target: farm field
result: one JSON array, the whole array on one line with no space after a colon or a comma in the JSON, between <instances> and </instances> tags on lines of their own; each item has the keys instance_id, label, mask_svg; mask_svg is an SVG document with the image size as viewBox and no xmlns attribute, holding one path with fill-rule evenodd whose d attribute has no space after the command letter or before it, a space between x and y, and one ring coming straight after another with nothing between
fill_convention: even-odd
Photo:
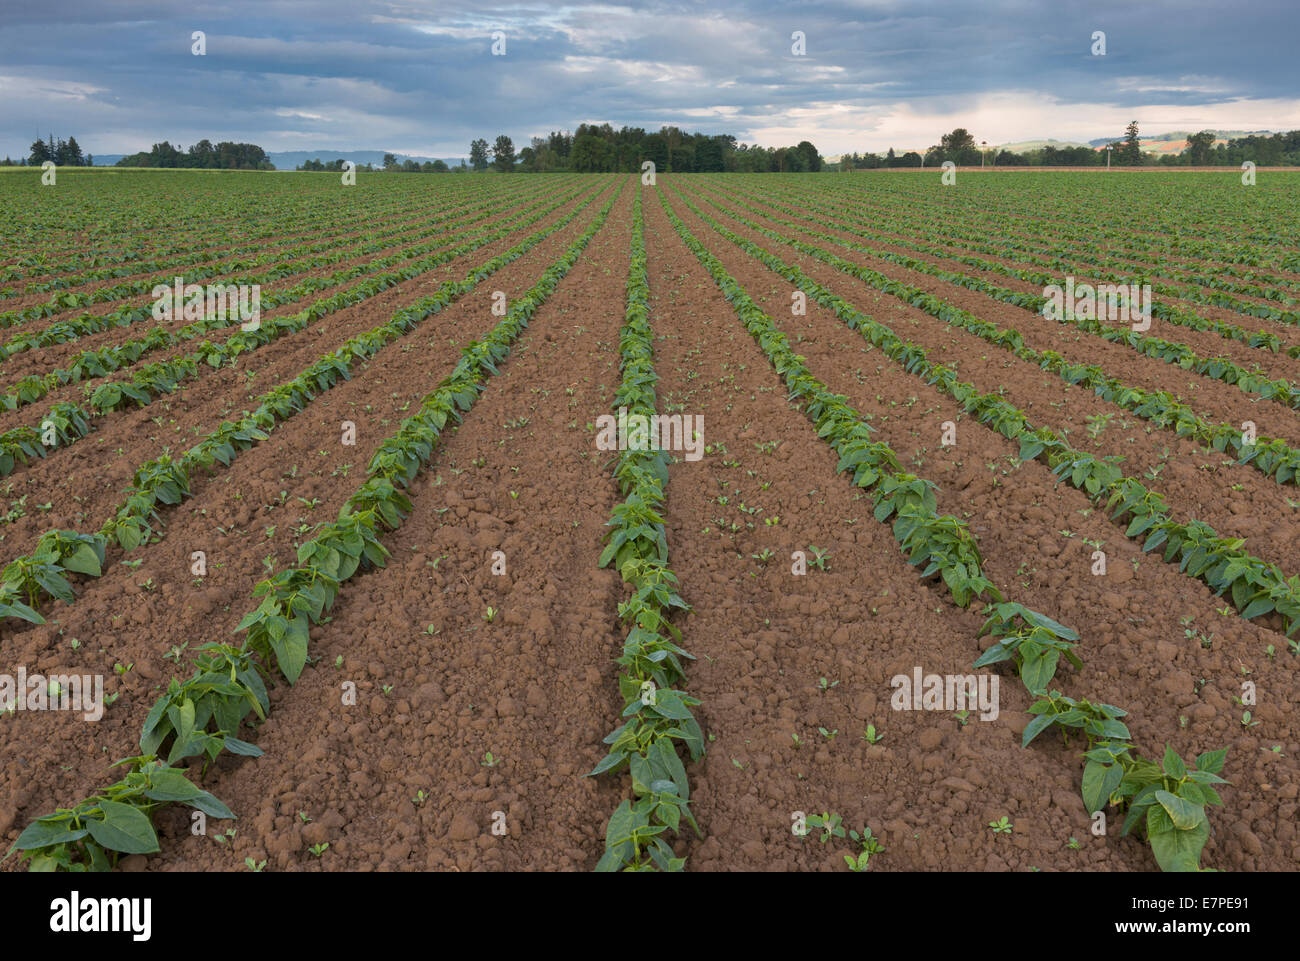
<instances>
[{"instance_id":1,"label":"farm field","mask_svg":"<svg viewBox=\"0 0 1300 961\"><path fill-rule=\"evenodd\" d=\"M1280 871L1300 866L1300 234L1297 172L1164 172L960 172L950 187L938 173L625 175L358 175L146 171L59 171L55 190L28 172L0 173L0 655L10 675L104 678L102 718L64 710L0 710L0 846L18 848L0 869L363 871L377 870ZM159 292L178 283L258 288L258 322L232 309L158 310ZM1146 287L1146 320L1061 303L1097 284ZM636 418L681 418L675 448L638 445ZM953 705L942 679L968 677L994 701Z\"/></svg>"}]
</instances>

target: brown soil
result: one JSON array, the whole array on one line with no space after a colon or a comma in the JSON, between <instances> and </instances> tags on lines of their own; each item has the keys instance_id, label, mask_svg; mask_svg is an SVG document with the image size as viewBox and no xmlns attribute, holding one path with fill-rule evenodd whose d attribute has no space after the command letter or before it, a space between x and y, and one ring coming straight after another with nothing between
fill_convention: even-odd
<instances>
[{"instance_id":1,"label":"brown soil","mask_svg":"<svg viewBox=\"0 0 1300 961\"><path fill-rule=\"evenodd\" d=\"M18 663L38 665L47 673L72 661L82 671L108 674L107 689L124 693L98 725L72 724L56 713L24 713L0 726L0 756L18 755L17 745L39 740L55 756L78 760L67 773L32 784L19 765L5 771L7 783L0 793L9 793L36 808L50 808L61 798L83 795L103 781L103 746L114 757L129 755L140 726L141 712L171 676L189 673L163 657L173 647L226 639L245 609L255 582L265 575L263 557L276 557L278 569L295 560L298 526L334 516L364 476L365 466L376 447L452 366L465 342L485 334L498 320L490 314L490 290L501 289L512 299L522 294L595 215L599 199L570 224L491 277L482 288L457 301L372 359L354 378L321 395L262 444L242 454L232 468L194 486L195 497L170 515L166 539L146 552L137 570L118 564L121 552L112 552L105 576L86 583L76 604L51 611L50 623L5 638ZM190 551L206 550L210 575L200 583L190 576ZM356 447L340 446L340 423L347 418L357 423ZM273 365L261 367L254 392L278 380ZM369 327L384 320L400 303L369 311ZM71 637L99 639L73 653L68 645ZM119 683L113 663L136 665ZM300 356L285 366L300 370L311 358ZM211 419L213 397L205 393L201 405ZM476 263L490 259L492 253L480 251ZM298 498L319 501L313 508Z\"/></svg>"},{"instance_id":2,"label":"brown soil","mask_svg":"<svg viewBox=\"0 0 1300 961\"><path fill-rule=\"evenodd\" d=\"M125 860L126 870L242 870L245 856L278 870L590 870L602 854L605 820L631 789L627 774L586 779L622 709L614 662L624 642L616 608L627 592L616 573L595 566L618 490L588 426L614 405L635 189L642 192L660 409L704 416L705 458L671 464L665 511L670 563L693 610L676 618L692 660L684 683L707 738L707 756L687 767L702 835L674 839L690 870L841 870L852 845L792 834L796 814L839 813L849 828L871 827L885 848L871 870L1154 870L1150 850L1136 838L1093 837L1079 791L1079 747L1046 738L1020 748L1030 697L1012 674L999 671L999 717L891 709L895 674L968 674L982 647L979 611L957 609L940 583L922 580L786 391L775 371L664 213L660 195L787 334L830 390L845 395L905 466L939 484L939 509L966 519L979 540L986 574L1015 597L1079 630L1083 670L1061 669L1053 686L1122 706L1143 754L1231 747L1203 864L1230 870L1288 870L1300 860L1296 660L1271 626L1217 613L1224 601L1124 537L1123 530L1038 462L1017 463L1017 445L967 417L954 401L890 362L821 306L790 317L790 285L695 217L677 195L721 197L687 178L662 177L658 191L629 179L608 220L412 486L413 515L384 539L390 563L346 583L326 623L312 630L312 662L296 686L276 685L268 720L248 736L267 752L261 759L222 758L202 782L240 815L228 843L191 834L187 808L159 815L162 854ZM5 662L48 674L63 669L106 674L106 691L122 695L97 725L55 712L0 717L0 844L6 848L31 819L107 784L111 760L134 753L144 712L202 642L229 639L267 568L284 569L315 524L333 517L363 479L370 455L457 361L461 347L492 329L491 290L517 299L588 225L617 184L606 179L580 216L315 399L229 467L195 480L193 498L166 510L164 538L131 556L112 549L104 577L79 580L77 602L47 607L48 625L0 627ZM97 528L141 461L188 445L326 351L523 239L518 233L269 345L143 410L114 413L78 445L15 472L7 501L26 495L26 516L0 529L6 560L51 527ZM1120 412L1094 443L1136 475L1169 461L1157 485L1177 511L1248 539L1251 549L1289 568L1297 525L1277 485ZM704 208L946 362L1092 450L1086 418L1114 408L1009 355L731 221ZM1127 382L1182 391L1206 417L1256 420L1261 433L1300 438L1294 413L1051 323L988 298L841 248L834 252L1023 332L1029 343L1097 363ZM828 569L791 574L792 551L828 550ZM1256 728L1240 724L1242 680L1257 685ZM1106 542L1108 574L1093 577L1088 540ZM940 447L941 424L958 422L958 446ZM190 575L193 550L207 552L208 576ZM340 445L342 421L357 424L356 446ZM506 575L492 574L493 551L505 553ZM356 705L341 704L344 682L356 684ZM989 829L1004 815L1015 825L1010 836ZM1185 636L1186 620L1212 643Z\"/></svg>"},{"instance_id":3,"label":"brown soil","mask_svg":"<svg viewBox=\"0 0 1300 961\"><path fill-rule=\"evenodd\" d=\"M1293 381L1300 379L1300 360L1286 355L1286 349L1300 343L1300 330L1294 325L1251 316L1233 310L1154 293L1155 299L1208 319L1222 321L1252 332L1262 330L1277 335L1283 344L1278 354L1225 338L1212 331L1201 331L1155 319L1145 335L1187 344L1203 356L1226 356L1247 369L1258 365L1272 377L1285 377ZM838 230L819 222L826 218L819 213L819 221L808 226L811 231L840 237L851 243L904 255L933 265L943 270L969 276L1012 291L1042 295L1042 287L1017 278L915 250L910 247L872 241L845 230ZM869 222L858 226L906 241L919 240L923 243L952 242L949 237L925 235L907 237L883 231ZM979 252L979 258L1018 269L1044 269L1039 266ZM1073 272L1077 284L1100 282L1092 272L1093 265L1081 263ZM783 220L790 221L790 214L773 210L773 214ZM1268 303L1261 299L1234 294L1241 300ZM834 253L845 257L847 250L835 244ZM789 230L787 226L769 223L768 229ZM802 240L822 245L823 240L801 236ZM736 208L739 213L748 217L753 212ZM1014 313L1020 309L1002 303ZM880 266L872 267L886 273ZM1166 279L1164 283L1177 284Z\"/></svg>"},{"instance_id":4,"label":"brown soil","mask_svg":"<svg viewBox=\"0 0 1300 961\"><path fill-rule=\"evenodd\" d=\"M45 529L99 527L122 500L122 488L130 483L137 465L160 454L165 445L184 451L232 416L253 408L253 401L276 384L286 382L327 351L387 320L395 311L431 294L440 284L463 277L469 270L518 244L528 234L516 232L400 284L240 357L241 363L216 370L207 369L170 397L158 400L147 407L122 409L95 420L96 432L17 470L5 482L14 485L7 495L11 501L27 494L53 506L45 511L31 511L0 531L0 539L11 556L28 551ZM497 278L512 278L538 249L559 243L554 235L493 277L487 291L500 289L510 294L510 288L498 285ZM571 203L528 228L530 234L559 220L573 207ZM23 424L40 415L29 411ZM560 235L575 229L571 223Z\"/></svg>"},{"instance_id":5,"label":"brown soil","mask_svg":"<svg viewBox=\"0 0 1300 961\"><path fill-rule=\"evenodd\" d=\"M1294 831L1275 817L1300 784L1288 741L1294 744L1295 662L1291 657L1266 658L1265 646L1286 649L1281 636L1256 624L1217 615L1221 602L1201 583L1140 552L1099 512L1076 489L1060 484L1038 461L1015 467L1016 444L966 418L954 402L869 349L870 345L828 312L810 302L800 346L814 372L871 419L881 438L903 456L927 448L920 472L940 485L939 509L966 518L980 539L986 572L996 583L1023 590L1043 611L1080 631L1084 671L1057 675L1066 693L1099 697L1127 709L1136 744L1158 754L1166 740L1184 754L1231 744L1233 800L1224 795L1231 820L1223 814L1206 852L1206 863L1278 869L1295 857ZM781 326L787 326L790 285L710 230L677 201L673 207L735 277ZM1255 730L1244 734L1229 697L1240 692L1241 667L1266 695L1255 714L1269 707L1271 740L1264 744ZM1041 749L1058 755L1076 790L1080 768L1072 753L1036 743L1027 753L1011 738L1006 748L1017 764ZM1106 577L1092 577L1086 539L1108 541L1109 567ZM1184 638L1181 617L1215 637L1210 651ZM949 419L960 423L957 447L939 449L941 424ZM1034 866L1067 867L1044 848ZM1285 758L1266 749L1280 742ZM1071 529L1075 538L1061 538L1061 529ZM972 661L979 649L971 634ZM1112 838L1106 846L1132 843ZM1224 830L1235 840L1223 844ZM1208 680L1198 693L1197 678ZM1022 725L1023 715L1007 723Z\"/></svg>"},{"instance_id":6,"label":"brown soil","mask_svg":"<svg viewBox=\"0 0 1300 961\"><path fill-rule=\"evenodd\" d=\"M22 376L47 373L64 366L83 351L100 349L143 337L155 326L171 331L179 330L192 322L178 315L169 320L137 322L13 356L0 367L0 391L5 391ZM428 226L427 221L414 223L400 233L384 239L385 248L355 259L347 259L287 275L264 287L263 294L267 296L289 289L308 279L323 277L354 266L368 264L394 255L410 248L428 245L438 238L409 236ZM152 297L136 295L122 300L98 303L89 308L66 311L8 331L4 338L42 329L56 322L86 313L100 316L112 313L126 304L141 306L153 303ZM332 286L265 312L268 318L299 310L306 304L359 283L364 277L354 277L339 286ZM461 217L449 216L444 221L458 232L475 231L486 224L480 213L475 220L463 222ZM234 277L229 272L203 279L204 284L223 282ZM207 339L218 340L230 335L236 328L212 331ZM334 238L338 245L345 245L358 234L354 232ZM146 363L158 359L159 353L146 353L137 363ZM55 397L56 391L41 400L46 405L67 397ZM290 260L304 255L287 249L283 259ZM0 423L0 430L9 429L13 412ZM80 392L81 384L60 389L66 393ZM129 366L114 373L114 378L120 379ZM180 346L197 344L200 340L182 341ZM506 214L488 218L493 224ZM298 246L320 241L318 236ZM21 373L13 373L21 363Z\"/></svg>"},{"instance_id":7,"label":"brown soil","mask_svg":"<svg viewBox=\"0 0 1300 961\"><path fill-rule=\"evenodd\" d=\"M1003 386L1006 399L1021 409L1035 426L1048 426L1068 437L1075 446L1099 456L1121 456L1124 471L1164 495L1179 521L1194 517L1209 523L1226 536L1246 537L1249 550L1291 572L1295 569L1293 542L1300 529L1300 516L1289 502L1297 492L1295 484L1280 485L1250 466L1238 466L1231 459L1178 436L1096 396L1092 391L1066 384L1063 380L960 328L946 326L929 315L793 248L777 244L734 220L725 217L728 228L776 253L901 335L926 348L931 361L952 366L984 393ZM929 278L925 289L985 319L1024 331L1018 315L1034 315L952 284ZM843 248L831 252L850 262L866 265L890 277L915 286L926 276ZM1109 415L1113 420L1093 439L1089 418ZM1125 377L1107 365L1106 371Z\"/></svg>"}]
</instances>

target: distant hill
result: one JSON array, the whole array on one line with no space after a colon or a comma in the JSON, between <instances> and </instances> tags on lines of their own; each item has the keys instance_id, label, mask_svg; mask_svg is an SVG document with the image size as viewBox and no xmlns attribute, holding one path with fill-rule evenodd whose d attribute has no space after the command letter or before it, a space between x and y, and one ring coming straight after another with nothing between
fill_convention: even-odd
<instances>
[{"instance_id":1,"label":"distant hill","mask_svg":"<svg viewBox=\"0 0 1300 961\"><path fill-rule=\"evenodd\" d=\"M1062 141L1050 138L1042 140L1032 140L998 145L996 149L1000 151L1005 150L1015 153L1021 153L1026 151L1042 149L1049 145L1058 149L1078 147L1092 145L1074 141Z\"/></svg>"},{"instance_id":2,"label":"distant hill","mask_svg":"<svg viewBox=\"0 0 1300 961\"><path fill-rule=\"evenodd\" d=\"M381 167L386 150L363 150L329 149L325 150L267 152L268 157L278 170L293 170L308 160L314 159L323 162L328 162L338 159L350 160L361 167L368 163ZM394 156L401 162L411 159L421 163L441 159L450 167L459 166L463 158L437 158L414 155L408 155L394 152ZM94 166L113 166L126 154L94 154Z\"/></svg>"},{"instance_id":3,"label":"distant hill","mask_svg":"<svg viewBox=\"0 0 1300 961\"><path fill-rule=\"evenodd\" d=\"M1194 131L1176 131L1163 134L1139 137L1142 152L1160 155L1176 155L1186 151L1188 139ZM1253 135L1268 136L1275 132L1270 130L1243 131L1237 130L1220 130L1214 131L1216 135L1215 146L1226 145L1229 140ZM1100 138L1089 141L1089 145L1097 149L1102 149L1108 144L1123 139L1122 135L1114 138Z\"/></svg>"},{"instance_id":4,"label":"distant hill","mask_svg":"<svg viewBox=\"0 0 1300 961\"><path fill-rule=\"evenodd\" d=\"M1181 142L1185 145L1187 139L1192 133L1200 131L1177 131L1159 135L1143 136L1139 139L1144 145L1148 143L1154 144L1169 142ZM1217 130L1216 135L1216 143L1252 135L1268 136L1276 131L1269 130L1242 131L1238 130ZM1122 133L1114 137L1094 139L1088 142L1091 147L1103 147L1107 144L1123 139Z\"/></svg>"},{"instance_id":5,"label":"distant hill","mask_svg":"<svg viewBox=\"0 0 1300 961\"><path fill-rule=\"evenodd\" d=\"M382 166L385 153L393 151L375 150L317 150L315 151L295 151L267 152L271 162L280 170L292 170L308 160L318 160L322 162L328 162L338 159L350 160L360 166L370 163L375 166ZM441 159L450 167L459 166L464 157L438 158L392 152L400 164L410 159L420 163Z\"/></svg>"}]
</instances>

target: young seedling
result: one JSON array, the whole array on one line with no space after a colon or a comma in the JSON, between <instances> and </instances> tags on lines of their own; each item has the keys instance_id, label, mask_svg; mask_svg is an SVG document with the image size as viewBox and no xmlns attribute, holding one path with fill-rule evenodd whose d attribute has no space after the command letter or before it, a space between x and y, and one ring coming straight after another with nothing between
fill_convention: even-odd
<instances>
[{"instance_id":1,"label":"young seedling","mask_svg":"<svg viewBox=\"0 0 1300 961\"><path fill-rule=\"evenodd\" d=\"M488 606L484 614L482 615L484 620L488 623L492 623L499 612L499 610L492 607Z\"/></svg>"},{"instance_id":2,"label":"young seedling","mask_svg":"<svg viewBox=\"0 0 1300 961\"><path fill-rule=\"evenodd\" d=\"M820 690L825 693L839 684L838 680L828 683L827 677L824 676L820 677L818 682Z\"/></svg>"},{"instance_id":3,"label":"young seedling","mask_svg":"<svg viewBox=\"0 0 1300 961\"><path fill-rule=\"evenodd\" d=\"M862 736L864 740L873 745L883 740L883 735L878 733L873 724L868 724Z\"/></svg>"},{"instance_id":4,"label":"young seedling","mask_svg":"<svg viewBox=\"0 0 1300 961\"><path fill-rule=\"evenodd\" d=\"M856 859L848 854L844 856L850 870L856 873L864 872L867 868L870 857L884 851L877 838L873 836L870 826L865 826L861 834L854 830L849 831L849 836L851 840L862 845L862 849Z\"/></svg>"},{"instance_id":5,"label":"young seedling","mask_svg":"<svg viewBox=\"0 0 1300 961\"><path fill-rule=\"evenodd\" d=\"M1088 424L1088 433L1095 443L1107 427L1114 415L1113 413L1099 413L1091 415L1086 419Z\"/></svg>"},{"instance_id":6,"label":"young seedling","mask_svg":"<svg viewBox=\"0 0 1300 961\"><path fill-rule=\"evenodd\" d=\"M245 866L251 871L255 873L261 873L268 862L264 859L259 862L255 861L252 857L246 857L244 861Z\"/></svg>"},{"instance_id":7,"label":"young seedling","mask_svg":"<svg viewBox=\"0 0 1300 961\"><path fill-rule=\"evenodd\" d=\"M491 751L485 752L484 760L480 762L481 766L485 766L491 768L496 766L500 762L500 758L496 758Z\"/></svg>"},{"instance_id":8,"label":"young seedling","mask_svg":"<svg viewBox=\"0 0 1300 961\"><path fill-rule=\"evenodd\" d=\"M307 849L311 854L319 859L322 855L330 846L328 842L323 842L311 846Z\"/></svg>"},{"instance_id":9,"label":"young seedling","mask_svg":"<svg viewBox=\"0 0 1300 961\"><path fill-rule=\"evenodd\" d=\"M970 713L969 710L962 710L954 712L953 716L963 728L969 723L969 717Z\"/></svg>"},{"instance_id":10,"label":"young seedling","mask_svg":"<svg viewBox=\"0 0 1300 961\"><path fill-rule=\"evenodd\" d=\"M810 563L818 569L824 571L829 570L828 562L829 550L819 548L814 545L809 545L808 550L810 557Z\"/></svg>"},{"instance_id":11,"label":"young seedling","mask_svg":"<svg viewBox=\"0 0 1300 961\"><path fill-rule=\"evenodd\" d=\"M846 833L842 825L842 817L837 814L829 814L824 812L820 815L812 815L807 818L806 822L809 828L820 828L823 832L819 842L824 844L833 837L840 838L845 837Z\"/></svg>"},{"instance_id":12,"label":"young seedling","mask_svg":"<svg viewBox=\"0 0 1300 961\"><path fill-rule=\"evenodd\" d=\"M828 729L824 727L819 727L818 729L820 734L829 741L832 741L838 734L838 729L828 731Z\"/></svg>"},{"instance_id":13,"label":"young seedling","mask_svg":"<svg viewBox=\"0 0 1300 961\"><path fill-rule=\"evenodd\" d=\"M1011 834L1013 829L1013 825L1005 814L997 820L988 822L990 827L995 834Z\"/></svg>"}]
</instances>

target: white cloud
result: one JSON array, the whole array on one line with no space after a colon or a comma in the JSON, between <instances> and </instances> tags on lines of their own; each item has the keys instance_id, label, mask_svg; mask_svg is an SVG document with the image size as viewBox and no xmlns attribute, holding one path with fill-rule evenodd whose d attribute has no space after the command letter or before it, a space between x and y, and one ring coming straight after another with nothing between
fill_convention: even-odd
<instances>
[{"instance_id":1,"label":"white cloud","mask_svg":"<svg viewBox=\"0 0 1300 961\"><path fill-rule=\"evenodd\" d=\"M107 92L108 88L92 84L54 79L47 77L0 75L0 96L7 100L21 99L87 101L99 94Z\"/></svg>"}]
</instances>

